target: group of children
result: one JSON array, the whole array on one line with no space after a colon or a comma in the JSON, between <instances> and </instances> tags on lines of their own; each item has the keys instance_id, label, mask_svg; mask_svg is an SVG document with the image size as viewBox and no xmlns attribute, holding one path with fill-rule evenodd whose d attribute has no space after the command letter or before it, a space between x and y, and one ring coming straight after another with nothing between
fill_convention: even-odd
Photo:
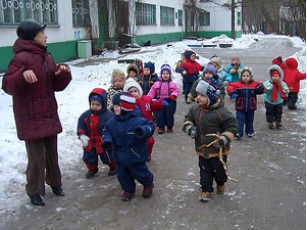
<instances>
[{"instance_id":1,"label":"group of children","mask_svg":"<svg viewBox=\"0 0 307 230\"><path fill-rule=\"evenodd\" d=\"M252 70L247 67L243 67L238 56L231 57L231 64L224 70L222 66L222 59L214 55L206 66L197 68L203 71L199 78L192 83L191 89L184 85L183 88L185 93L188 93L186 103L190 103L196 98L198 103L192 106L185 118L182 130L195 140L195 149L199 157L200 178L201 192L199 197L200 201L209 202L213 191L213 180L217 183L216 191L220 194L224 192L224 184L227 180L228 176L225 168L230 143L234 137L241 139L244 133L250 138L254 136L254 113L257 107L257 95L264 94L264 100L266 111L266 120L270 129L274 128L274 122L277 129L283 126L281 125L283 102L286 100L289 109L296 109L297 96L300 88L299 84L300 80L306 79L306 73L301 73L297 70L298 62L293 58L288 58L284 63L281 57L272 60L272 66L267 69L267 80L263 83L254 80ZM235 101L236 118L225 108L223 99L226 93ZM195 61L190 58L186 63L183 59L177 67L178 72L182 74L183 79L191 77L187 73L187 63ZM194 69L199 65L194 64L194 68L189 68ZM183 85L188 81L183 80ZM183 56L189 58L188 54Z\"/></svg>"},{"instance_id":2,"label":"group of children","mask_svg":"<svg viewBox=\"0 0 307 230\"><path fill-rule=\"evenodd\" d=\"M238 56L232 57L230 65L224 70L221 57L214 55L206 66L202 66L196 60L196 52L187 49L183 54L184 59L177 66L176 71L182 74L184 97L188 105L197 99L197 103L193 104L185 117L182 130L195 140L195 149L199 158L201 192L199 197L200 201L209 202L213 191L213 179L217 185L216 190L219 194L224 192L224 184L228 178L225 166L230 145L234 137L241 139L244 133L251 138L254 134L254 113L257 107L257 95L264 94L267 122L270 129L275 125L279 129L282 125L281 121L283 101L287 99L289 109L295 109L299 87L299 81L306 78L306 74L298 73L297 62L294 58L288 58L285 63L280 56L273 60L274 65L267 70L268 80L263 83L254 80L252 70L242 65ZM172 80L172 73L171 68L167 63L161 66L159 78L155 72L154 63L148 62L141 66L137 62L129 65L127 69L128 77L119 69L113 71L111 79L111 86L106 90L97 87L90 93L89 98L90 109L84 112L79 118L77 134L82 143L84 150L83 159L88 169L86 178L91 179L98 171L98 155L103 163L109 166L108 176L116 175L123 191L122 200L127 201L133 197L136 188L135 179L143 185L143 197L147 198L151 196L154 185L153 180L153 175L148 168L146 162L151 160L152 149L155 142L153 135L156 129L158 134L173 133L174 120L179 92L178 86ZM235 102L236 118L224 106L224 98L227 93ZM203 72L199 78L199 71Z\"/></svg>"},{"instance_id":3,"label":"group of children","mask_svg":"<svg viewBox=\"0 0 307 230\"><path fill-rule=\"evenodd\" d=\"M91 91L89 95L89 104L90 108L79 117L77 130L77 134L82 144L84 150L83 159L88 169L85 177L90 180L98 171L98 159L100 158L102 163L109 166L108 176L116 175L123 191L122 200L127 201L131 199L134 195L136 186L135 179L144 186L143 193L144 198L150 197L154 186L153 181L153 175L147 167L146 162L151 160L152 149L155 142L153 135L156 129L159 134L163 134L166 126L168 133L172 133L174 124L174 115L176 111L176 102L179 92L177 85L172 80L172 74L171 67L167 64L161 65L160 78L155 73L155 68L154 63L148 62L144 64L144 68L140 68L140 63L135 62L129 65L127 69L127 77L120 69L115 69L112 73L110 87L106 90L100 88L96 88ZM156 126L154 123L153 113L155 116Z\"/></svg>"}]
</instances>

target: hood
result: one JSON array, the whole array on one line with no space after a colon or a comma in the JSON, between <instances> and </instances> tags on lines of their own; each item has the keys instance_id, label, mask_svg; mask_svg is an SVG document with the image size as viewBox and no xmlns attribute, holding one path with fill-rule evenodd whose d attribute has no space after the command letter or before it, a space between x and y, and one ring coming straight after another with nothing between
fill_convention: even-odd
<instances>
[{"instance_id":1,"label":"hood","mask_svg":"<svg viewBox=\"0 0 307 230\"><path fill-rule=\"evenodd\" d=\"M270 81L271 79L270 72L273 70L277 70L280 74L280 81L282 81L284 76L284 74L282 70L279 66L275 64L268 68L267 73L267 77Z\"/></svg>"},{"instance_id":2,"label":"hood","mask_svg":"<svg viewBox=\"0 0 307 230\"><path fill-rule=\"evenodd\" d=\"M103 101L101 112L103 112L107 111L107 93L104 89L100 88L94 88L89 95L88 99L90 104L90 100L91 96L93 96L95 94L101 97L102 99L102 103Z\"/></svg>"},{"instance_id":3,"label":"hood","mask_svg":"<svg viewBox=\"0 0 307 230\"><path fill-rule=\"evenodd\" d=\"M296 59L295 58L291 58L291 57L287 59L286 60L286 64L289 69L297 69L298 65L298 63Z\"/></svg>"}]
</instances>

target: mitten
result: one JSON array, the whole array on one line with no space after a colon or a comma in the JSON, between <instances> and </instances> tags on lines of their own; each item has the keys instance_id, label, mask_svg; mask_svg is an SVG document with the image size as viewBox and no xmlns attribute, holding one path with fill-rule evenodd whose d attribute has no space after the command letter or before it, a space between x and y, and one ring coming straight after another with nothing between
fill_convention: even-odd
<instances>
[{"instance_id":1,"label":"mitten","mask_svg":"<svg viewBox=\"0 0 307 230\"><path fill-rule=\"evenodd\" d=\"M222 135L221 137L220 135L220 140L212 146L216 147L215 148L225 147L227 145L228 141L227 137L226 137Z\"/></svg>"},{"instance_id":2,"label":"mitten","mask_svg":"<svg viewBox=\"0 0 307 230\"><path fill-rule=\"evenodd\" d=\"M79 138L81 141L82 145L84 148L88 146L89 142L89 137L85 135L81 135Z\"/></svg>"},{"instance_id":3,"label":"mitten","mask_svg":"<svg viewBox=\"0 0 307 230\"><path fill-rule=\"evenodd\" d=\"M263 84L258 84L255 89L256 93L263 93L265 89Z\"/></svg>"},{"instance_id":4,"label":"mitten","mask_svg":"<svg viewBox=\"0 0 307 230\"><path fill-rule=\"evenodd\" d=\"M176 100L177 97L174 95L170 95L169 98L171 100Z\"/></svg>"},{"instance_id":5,"label":"mitten","mask_svg":"<svg viewBox=\"0 0 307 230\"><path fill-rule=\"evenodd\" d=\"M197 136L197 130L195 126L190 125L186 127L186 131L189 136L193 139L195 139Z\"/></svg>"},{"instance_id":6,"label":"mitten","mask_svg":"<svg viewBox=\"0 0 307 230\"><path fill-rule=\"evenodd\" d=\"M165 107L169 106L169 104L166 100L162 100L161 104L162 102L162 106L163 104Z\"/></svg>"},{"instance_id":7,"label":"mitten","mask_svg":"<svg viewBox=\"0 0 307 230\"><path fill-rule=\"evenodd\" d=\"M237 72L237 70L233 68L228 72L231 74L233 74Z\"/></svg>"},{"instance_id":8,"label":"mitten","mask_svg":"<svg viewBox=\"0 0 307 230\"><path fill-rule=\"evenodd\" d=\"M238 94L234 92L230 94L230 98L232 99L236 99L238 96Z\"/></svg>"}]
</instances>

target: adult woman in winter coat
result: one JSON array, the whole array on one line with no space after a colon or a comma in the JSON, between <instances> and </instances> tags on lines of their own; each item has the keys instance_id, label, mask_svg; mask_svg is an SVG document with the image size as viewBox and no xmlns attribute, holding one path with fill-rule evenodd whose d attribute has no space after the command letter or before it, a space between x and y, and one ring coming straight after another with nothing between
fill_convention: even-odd
<instances>
[{"instance_id":1,"label":"adult woman in winter coat","mask_svg":"<svg viewBox=\"0 0 307 230\"><path fill-rule=\"evenodd\" d=\"M71 80L71 75L69 67L63 64L56 65L51 55L47 52L46 43L47 37L44 33L45 25L41 25L34 20L26 20L21 23L17 29L18 38L13 47L14 56L3 78L2 88L5 92L13 97L13 108L18 138L25 141L28 158L28 163L26 173L27 180L26 191L33 205L44 206L45 204L41 197L45 195L45 182L51 187L54 194L58 196L65 196L62 189L61 174L58 162L57 135L62 129L57 110L57 104L54 92L64 90Z\"/></svg>"}]
</instances>

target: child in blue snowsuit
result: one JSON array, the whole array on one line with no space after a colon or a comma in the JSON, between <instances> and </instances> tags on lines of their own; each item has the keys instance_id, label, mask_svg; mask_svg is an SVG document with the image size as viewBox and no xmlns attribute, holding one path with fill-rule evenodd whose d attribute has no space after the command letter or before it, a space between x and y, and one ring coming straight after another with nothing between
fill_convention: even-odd
<instances>
[{"instance_id":1,"label":"child in blue snowsuit","mask_svg":"<svg viewBox=\"0 0 307 230\"><path fill-rule=\"evenodd\" d=\"M114 95L112 102L114 105L114 109L115 117L110 120L106 123L103 135L104 149L114 149L114 153L117 165L117 177L122 189L124 192L121 199L124 201L130 200L133 196L135 192L136 186L135 180L136 180L143 185L143 197L146 198L150 197L154 186L153 181L153 175L149 170L146 164L148 157L147 139L153 135L155 130L154 124L150 121L140 116L140 112L136 107L136 99L129 93L124 92Z\"/></svg>"},{"instance_id":2,"label":"child in blue snowsuit","mask_svg":"<svg viewBox=\"0 0 307 230\"><path fill-rule=\"evenodd\" d=\"M94 88L89 96L90 109L86 111L79 117L77 130L77 134L82 143L84 150L83 159L89 171L86 173L86 178L91 180L98 171L98 158L99 156L104 165L105 164L109 166L109 170L108 175L111 176L116 173L116 165L112 151L105 151L102 145L102 131L106 122L114 116L114 115L111 111L107 110L107 94L105 90L101 88Z\"/></svg>"}]
</instances>

